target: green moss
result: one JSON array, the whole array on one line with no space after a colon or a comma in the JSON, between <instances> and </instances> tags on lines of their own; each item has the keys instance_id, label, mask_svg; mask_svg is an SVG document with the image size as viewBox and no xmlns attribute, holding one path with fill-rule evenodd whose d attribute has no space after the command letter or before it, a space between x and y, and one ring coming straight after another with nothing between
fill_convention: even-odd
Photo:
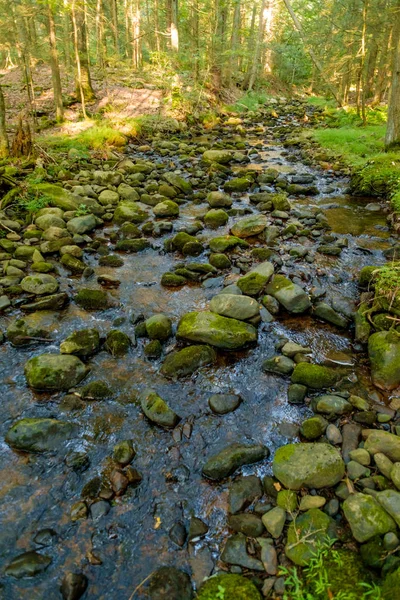
<instances>
[{"instance_id":1,"label":"green moss","mask_svg":"<svg viewBox=\"0 0 400 600\"><path fill-rule=\"evenodd\" d=\"M292 513L296 510L298 501L297 500L297 496L296 492L289 490L282 490L278 492L277 499L277 505L287 511Z\"/></svg>"},{"instance_id":2,"label":"green moss","mask_svg":"<svg viewBox=\"0 0 400 600\"><path fill-rule=\"evenodd\" d=\"M99 261L99 265L102 266L114 267L115 268L123 266L124 262L122 258L120 256L111 254L109 255L100 257Z\"/></svg>"},{"instance_id":3,"label":"green moss","mask_svg":"<svg viewBox=\"0 0 400 600\"><path fill-rule=\"evenodd\" d=\"M159 314L160 315L155 315L146 320L146 328L148 336L152 341L157 339L163 341L167 340L172 334L172 324L171 319L165 315Z\"/></svg>"},{"instance_id":4,"label":"green moss","mask_svg":"<svg viewBox=\"0 0 400 600\"><path fill-rule=\"evenodd\" d=\"M127 239L118 241L115 247L116 251L135 252L133 253L140 252L150 247L150 242L145 239Z\"/></svg>"},{"instance_id":5,"label":"green moss","mask_svg":"<svg viewBox=\"0 0 400 600\"><path fill-rule=\"evenodd\" d=\"M108 385L104 381L98 380L89 383L83 387L79 391L82 398L86 400L102 400L111 397L112 392Z\"/></svg>"},{"instance_id":6,"label":"green moss","mask_svg":"<svg viewBox=\"0 0 400 600\"><path fill-rule=\"evenodd\" d=\"M113 330L108 333L106 339L105 348L111 355L115 357L119 357L123 356L128 353L131 345L131 341L129 337L123 332L118 330Z\"/></svg>"},{"instance_id":7,"label":"green moss","mask_svg":"<svg viewBox=\"0 0 400 600\"><path fill-rule=\"evenodd\" d=\"M184 277L171 272L167 272L162 275L161 281L161 285L165 287L180 287L184 285L188 282L186 278Z\"/></svg>"},{"instance_id":8,"label":"green moss","mask_svg":"<svg viewBox=\"0 0 400 600\"><path fill-rule=\"evenodd\" d=\"M372 284L379 269L379 267L375 266L365 266L367 267L363 267L359 273L359 285L362 287L368 287Z\"/></svg>"},{"instance_id":9,"label":"green moss","mask_svg":"<svg viewBox=\"0 0 400 600\"><path fill-rule=\"evenodd\" d=\"M252 180L242 177L238 177L230 180L225 183L223 187L225 192L238 192L245 191L250 188L252 184Z\"/></svg>"},{"instance_id":10,"label":"green moss","mask_svg":"<svg viewBox=\"0 0 400 600\"><path fill-rule=\"evenodd\" d=\"M382 596L384 600L400 600L400 568L395 571L391 573L386 577L384 582L382 586Z\"/></svg>"},{"instance_id":11,"label":"green moss","mask_svg":"<svg viewBox=\"0 0 400 600\"><path fill-rule=\"evenodd\" d=\"M74 299L77 304L86 310L106 310L109 306L108 295L104 291L100 290L84 288L80 290Z\"/></svg>"},{"instance_id":12,"label":"green moss","mask_svg":"<svg viewBox=\"0 0 400 600\"><path fill-rule=\"evenodd\" d=\"M172 353L167 356L161 368L161 373L166 377L173 378L177 378L192 374L198 369L211 363L215 362L217 356L215 351L210 346L202 345L198 345L194 346L190 346L181 350Z\"/></svg>"},{"instance_id":13,"label":"green moss","mask_svg":"<svg viewBox=\"0 0 400 600\"><path fill-rule=\"evenodd\" d=\"M243 240L237 237L226 235L228 236L218 237L212 238L209 243L210 249L213 253L223 253L227 251L231 250L237 247L244 248L249 247L249 244Z\"/></svg>"},{"instance_id":14,"label":"green moss","mask_svg":"<svg viewBox=\"0 0 400 600\"><path fill-rule=\"evenodd\" d=\"M252 582L240 575L228 574L221 574L210 578L203 583L198 591L197 600L261 600L261 596L257 589Z\"/></svg>"},{"instance_id":15,"label":"green moss","mask_svg":"<svg viewBox=\"0 0 400 600\"><path fill-rule=\"evenodd\" d=\"M229 218L228 214L222 209L210 209L203 218L207 226L216 228L224 225L228 222Z\"/></svg>"},{"instance_id":16,"label":"green moss","mask_svg":"<svg viewBox=\"0 0 400 600\"><path fill-rule=\"evenodd\" d=\"M334 370L324 366L307 363L301 363L296 365L291 378L292 383L304 385L313 389L320 389L332 387L337 383L339 376Z\"/></svg>"}]
</instances>

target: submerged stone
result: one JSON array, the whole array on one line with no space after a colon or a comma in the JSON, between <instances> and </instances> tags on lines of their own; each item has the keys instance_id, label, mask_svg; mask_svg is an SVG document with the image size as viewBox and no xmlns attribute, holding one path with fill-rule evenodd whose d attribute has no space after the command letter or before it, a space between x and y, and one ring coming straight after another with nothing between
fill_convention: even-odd
<instances>
[{"instance_id":1,"label":"submerged stone","mask_svg":"<svg viewBox=\"0 0 400 600\"><path fill-rule=\"evenodd\" d=\"M70 438L74 430L74 426L72 423L46 418L28 418L20 420L13 424L7 433L5 439L8 445L17 450L21 450L27 452L43 452L57 450L61 444Z\"/></svg>"},{"instance_id":2,"label":"submerged stone","mask_svg":"<svg viewBox=\"0 0 400 600\"><path fill-rule=\"evenodd\" d=\"M178 378L190 375L200 368L215 362L217 357L216 352L210 346L204 345L195 345L173 352L167 356L161 368L161 372L165 377L172 378Z\"/></svg>"},{"instance_id":3,"label":"submerged stone","mask_svg":"<svg viewBox=\"0 0 400 600\"><path fill-rule=\"evenodd\" d=\"M78 356L86 357L96 353L100 347L100 336L98 331L93 328L88 329L83 329L74 332L60 344L60 350L61 354L72 354Z\"/></svg>"},{"instance_id":4,"label":"submerged stone","mask_svg":"<svg viewBox=\"0 0 400 600\"><path fill-rule=\"evenodd\" d=\"M192 600L193 596L193 590L191 581L189 575L183 571L173 567L161 567L152 574L149 581L148 588L142 590L144 600Z\"/></svg>"},{"instance_id":5,"label":"submerged stone","mask_svg":"<svg viewBox=\"0 0 400 600\"><path fill-rule=\"evenodd\" d=\"M243 567L252 570L263 571L264 569L262 562L254 558L247 553L246 542L246 536L239 532L238 534L234 535L227 539L223 552L221 554L221 560L226 563Z\"/></svg>"},{"instance_id":6,"label":"submerged stone","mask_svg":"<svg viewBox=\"0 0 400 600\"><path fill-rule=\"evenodd\" d=\"M131 345L131 340L128 335L121 331L117 330L113 330L107 334L104 348L108 352L115 357L119 357L123 356L128 353Z\"/></svg>"},{"instance_id":7,"label":"submerged stone","mask_svg":"<svg viewBox=\"0 0 400 600\"><path fill-rule=\"evenodd\" d=\"M177 333L177 337L189 340L195 342L205 343L220 348L228 350L235 350L257 342L257 330L251 325L238 320L221 316L211 312L193 312L187 314L182 317L179 323Z\"/></svg>"},{"instance_id":8,"label":"submerged stone","mask_svg":"<svg viewBox=\"0 0 400 600\"><path fill-rule=\"evenodd\" d=\"M212 298L210 304L210 310L222 316L228 317L240 320L247 320L259 314L259 306L256 300L247 296L241 295L220 294Z\"/></svg>"},{"instance_id":9,"label":"submerged stone","mask_svg":"<svg viewBox=\"0 0 400 600\"><path fill-rule=\"evenodd\" d=\"M13 559L10 564L5 569L6 574L15 578L32 577L46 570L52 561L51 557L40 554L34 551L30 551L22 554Z\"/></svg>"},{"instance_id":10,"label":"submerged stone","mask_svg":"<svg viewBox=\"0 0 400 600\"><path fill-rule=\"evenodd\" d=\"M216 454L211 456L204 466L202 471L203 475L209 479L218 480L225 478L232 474L241 466L258 462L268 457L269 453L269 449L265 446L260 444L248 445L238 443L234 443L226 447Z\"/></svg>"},{"instance_id":11,"label":"submerged stone","mask_svg":"<svg viewBox=\"0 0 400 600\"><path fill-rule=\"evenodd\" d=\"M163 314L159 314L148 318L145 322L147 333L150 339L153 340L157 339L163 341L167 340L172 334L172 323L170 318Z\"/></svg>"},{"instance_id":12,"label":"submerged stone","mask_svg":"<svg viewBox=\"0 0 400 600\"><path fill-rule=\"evenodd\" d=\"M86 310L104 310L110 307L112 304L107 292L101 290L85 288L81 288L77 294L74 299L77 304Z\"/></svg>"}]
</instances>

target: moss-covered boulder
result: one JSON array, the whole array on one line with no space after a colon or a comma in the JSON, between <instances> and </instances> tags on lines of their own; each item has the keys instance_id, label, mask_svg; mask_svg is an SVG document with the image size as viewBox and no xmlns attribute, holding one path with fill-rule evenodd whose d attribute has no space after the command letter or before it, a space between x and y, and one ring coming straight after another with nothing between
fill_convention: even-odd
<instances>
[{"instance_id":1,"label":"moss-covered boulder","mask_svg":"<svg viewBox=\"0 0 400 600\"><path fill-rule=\"evenodd\" d=\"M173 250L177 250L181 252L186 244L190 243L194 243L198 242L197 238L185 232L178 232L171 240L171 249Z\"/></svg>"},{"instance_id":2,"label":"moss-covered boulder","mask_svg":"<svg viewBox=\"0 0 400 600\"><path fill-rule=\"evenodd\" d=\"M261 600L262 597L257 589L251 581L240 575L230 574L227 573L214 576L203 582L198 591L197 600L216 600L221 597L225 600Z\"/></svg>"},{"instance_id":3,"label":"moss-covered boulder","mask_svg":"<svg viewBox=\"0 0 400 600\"><path fill-rule=\"evenodd\" d=\"M302 424L300 430L302 436L308 440L312 441L317 439L322 436L326 429L328 425L328 421L321 416L317 415L304 420Z\"/></svg>"},{"instance_id":4,"label":"moss-covered boulder","mask_svg":"<svg viewBox=\"0 0 400 600\"><path fill-rule=\"evenodd\" d=\"M188 281L185 277L172 272L167 272L162 275L161 281L161 285L165 287L180 287L186 284Z\"/></svg>"},{"instance_id":5,"label":"moss-covered boulder","mask_svg":"<svg viewBox=\"0 0 400 600\"><path fill-rule=\"evenodd\" d=\"M226 269L230 268L232 264L230 259L229 258L229 257L224 254L220 253L212 253L209 257L209 261L211 265L215 267L217 269Z\"/></svg>"},{"instance_id":6,"label":"moss-covered boulder","mask_svg":"<svg viewBox=\"0 0 400 600\"><path fill-rule=\"evenodd\" d=\"M295 518L290 525L288 530L287 541L285 548L285 555L295 564L301 566L306 566L314 556L319 544L326 542L327 538L336 539L337 535L336 523L333 519L317 508L313 508Z\"/></svg>"},{"instance_id":7,"label":"moss-covered boulder","mask_svg":"<svg viewBox=\"0 0 400 600\"><path fill-rule=\"evenodd\" d=\"M211 312L193 312L187 314L182 317L179 323L177 333L177 337L194 342L202 343L228 350L234 350L242 348L255 343L257 340L257 330L251 325L238 320L221 316Z\"/></svg>"},{"instance_id":8,"label":"moss-covered boulder","mask_svg":"<svg viewBox=\"0 0 400 600\"><path fill-rule=\"evenodd\" d=\"M159 203L153 208L153 212L156 217L159 218L175 217L179 216L179 207L177 203L171 200L166 200Z\"/></svg>"},{"instance_id":9,"label":"moss-covered boulder","mask_svg":"<svg viewBox=\"0 0 400 600\"><path fill-rule=\"evenodd\" d=\"M227 236L216 237L211 239L209 243L210 250L214 253L223 253L238 247L242 248L246 248L250 245L243 240L235 236L231 236L227 235Z\"/></svg>"},{"instance_id":10,"label":"moss-covered boulder","mask_svg":"<svg viewBox=\"0 0 400 600\"><path fill-rule=\"evenodd\" d=\"M59 208L66 211L75 211L79 206L79 199L71 193L64 189L60 186L48 183L40 183L33 186L38 196L47 197L49 200L51 206Z\"/></svg>"},{"instance_id":11,"label":"moss-covered boulder","mask_svg":"<svg viewBox=\"0 0 400 600\"><path fill-rule=\"evenodd\" d=\"M375 266L366 266L361 269L359 273L359 283L360 287L368 288L369 287L373 284L374 280L379 269L379 267Z\"/></svg>"},{"instance_id":12,"label":"moss-covered boulder","mask_svg":"<svg viewBox=\"0 0 400 600\"><path fill-rule=\"evenodd\" d=\"M209 227L213 228L217 228L224 225L228 222L229 218L228 214L222 209L211 209L205 214L204 219L205 224Z\"/></svg>"},{"instance_id":13,"label":"moss-covered boulder","mask_svg":"<svg viewBox=\"0 0 400 600\"><path fill-rule=\"evenodd\" d=\"M104 310L112 306L111 300L106 292L102 290L86 288L82 288L76 295L74 299L77 305L83 308L88 311L100 310Z\"/></svg>"},{"instance_id":14,"label":"moss-covered boulder","mask_svg":"<svg viewBox=\"0 0 400 600\"><path fill-rule=\"evenodd\" d=\"M150 247L150 244L149 240L141 238L142 239L129 239L119 240L114 248L118 251L130 252L135 253L140 252Z\"/></svg>"},{"instance_id":15,"label":"moss-covered boulder","mask_svg":"<svg viewBox=\"0 0 400 600\"><path fill-rule=\"evenodd\" d=\"M211 299L210 306L211 311L222 316L245 321L259 315L259 307L258 302L254 299L244 295L218 294Z\"/></svg>"},{"instance_id":16,"label":"moss-covered boulder","mask_svg":"<svg viewBox=\"0 0 400 600\"><path fill-rule=\"evenodd\" d=\"M70 254L66 253L62 255L60 262L64 267L73 273L80 274L85 270L86 266L84 262L80 260L76 257Z\"/></svg>"},{"instance_id":17,"label":"moss-covered boulder","mask_svg":"<svg viewBox=\"0 0 400 600\"><path fill-rule=\"evenodd\" d=\"M161 372L165 377L172 378L178 378L190 375L200 368L215 362L217 357L216 352L210 346L204 345L195 345L173 352L167 356L161 368Z\"/></svg>"},{"instance_id":18,"label":"moss-covered boulder","mask_svg":"<svg viewBox=\"0 0 400 600\"><path fill-rule=\"evenodd\" d=\"M60 350L61 354L72 354L77 356L86 357L95 354L100 349L100 336L98 330L92 328L75 331L62 342L60 346Z\"/></svg>"},{"instance_id":19,"label":"moss-covered boulder","mask_svg":"<svg viewBox=\"0 0 400 600\"><path fill-rule=\"evenodd\" d=\"M209 162L215 162L221 164L226 164L230 163L233 159L233 153L227 150L208 150L203 153L202 157L204 161Z\"/></svg>"},{"instance_id":20,"label":"moss-covered boulder","mask_svg":"<svg viewBox=\"0 0 400 600\"><path fill-rule=\"evenodd\" d=\"M237 285L244 294L251 296L258 296L271 277L274 271L274 267L272 263L265 261L252 269L237 281Z\"/></svg>"},{"instance_id":21,"label":"moss-covered boulder","mask_svg":"<svg viewBox=\"0 0 400 600\"><path fill-rule=\"evenodd\" d=\"M176 188L182 192L186 194L192 194L192 187L191 183L186 180L181 176L175 173L165 173L163 176L166 181L172 186Z\"/></svg>"},{"instance_id":22,"label":"moss-covered boulder","mask_svg":"<svg viewBox=\"0 0 400 600\"><path fill-rule=\"evenodd\" d=\"M107 333L104 349L108 352L113 356L117 358L123 356L128 353L132 343L128 335L123 332L119 330L113 330Z\"/></svg>"},{"instance_id":23,"label":"moss-covered boulder","mask_svg":"<svg viewBox=\"0 0 400 600\"><path fill-rule=\"evenodd\" d=\"M107 383L101 380L94 380L79 389L79 392L82 399L90 401L95 401L104 400L112 397L112 392L111 388L107 384Z\"/></svg>"},{"instance_id":24,"label":"moss-covered boulder","mask_svg":"<svg viewBox=\"0 0 400 600\"><path fill-rule=\"evenodd\" d=\"M212 480L220 480L234 473L239 467L250 464L256 463L268 457L270 452L266 446L259 444L248 445L237 443L233 443L210 457L204 466L202 472L205 477Z\"/></svg>"},{"instance_id":25,"label":"moss-covered boulder","mask_svg":"<svg viewBox=\"0 0 400 600\"><path fill-rule=\"evenodd\" d=\"M302 313L309 309L312 306L308 295L300 286L294 283L289 279L282 275L275 275L272 280L268 285L266 289L266 293L272 296L289 312L297 314Z\"/></svg>"},{"instance_id":26,"label":"moss-covered boulder","mask_svg":"<svg viewBox=\"0 0 400 600\"><path fill-rule=\"evenodd\" d=\"M49 331L45 328L36 326L34 320L30 321L29 317L26 319L16 319L11 322L7 329L7 339L12 345L17 347L29 345L33 343L37 344L39 340L44 340L50 337Z\"/></svg>"},{"instance_id":27,"label":"moss-covered boulder","mask_svg":"<svg viewBox=\"0 0 400 600\"><path fill-rule=\"evenodd\" d=\"M52 391L67 390L75 386L84 379L90 370L78 357L72 355L42 354L27 361L25 365L25 375L29 386L38 391Z\"/></svg>"},{"instance_id":28,"label":"moss-covered boulder","mask_svg":"<svg viewBox=\"0 0 400 600\"><path fill-rule=\"evenodd\" d=\"M245 238L254 236L258 235L263 232L266 228L268 223L267 216L260 214L255 214L240 220L235 223L231 229L231 233L235 236L241 238Z\"/></svg>"},{"instance_id":29,"label":"moss-covered boulder","mask_svg":"<svg viewBox=\"0 0 400 600\"><path fill-rule=\"evenodd\" d=\"M275 477L286 487L292 490L298 490L303 487L320 489L326 487L331 487L335 485L343 478L345 469L343 461L337 449L325 443L299 443L285 445L278 449L275 455L273 463L273 472Z\"/></svg>"},{"instance_id":30,"label":"moss-covered boulder","mask_svg":"<svg viewBox=\"0 0 400 600\"><path fill-rule=\"evenodd\" d=\"M245 177L235 177L225 183L223 187L225 192L242 192L248 190L251 186L253 182Z\"/></svg>"},{"instance_id":31,"label":"moss-covered boulder","mask_svg":"<svg viewBox=\"0 0 400 600\"><path fill-rule=\"evenodd\" d=\"M61 444L71 437L75 428L72 423L46 418L26 418L18 421L11 426L6 435L5 439L7 444L15 449L30 452L43 452L57 450Z\"/></svg>"},{"instance_id":32,"label":"moss-covered boulder","mask_svg":"<svg viewBox=\"0 0 400 600\"><path fill-rule=\"evenodd\" d=\"M179 421L181 419L154 390L146 389L140 394L139 400L144 413L149 420L162 427L169 428L175 427Z\"/></svg>"},{"instance_id":33,"label":"moss-covered boulder","mask_svg":"<svg viewBox=\"0 0 400 600\"><path fill-rule=\"evenodd\" d=\"M371 430L368 435L364 445L364 448L372 455L379 453L383 454L393 462L400 462L400 437L389 432L380 430Z\"/></svg>"},{"instance_id":34,"label":"moss-covered boulder","mask_svg":"<svg viewBox=\"0 0 400 600\"><path fill-rule=\"evenodd\" d=\"M394 571L388 574L385 579L382 586L381 591L383 600L400 600L400 567Z\"/></svg>"},{"instance_id":35,"label":"moss-covered boulder","mask_svg":"<svg viewBox=\"0 0 400 600\"><path fill-rule=\"evenodd\" d=\"M271 195L270 199L272 202L274 209L278 211L288 211L291 209L291 205L289 201L285 192L278 192L280 193L275 193Z\"/></svg>"},{"instance_id":36,"label":"moss-covered boulder","mask_svg":"<svg viewBox=\"0 0 400 600\"><path fill-rule=\"evenodd\" d=\"M147 319L145 323L146 329L148 335L151 340L157 340L164 341L168 339L172 334L172 322L170 318L163 314L159 314L151 317Z\"/></svg>"},{"instance_id":37,"label":"moss-covered boulder","mask_svg":"<svg viewBox=\"0 0 400 600\"><path fill-rule=\"evenodd\" d=\"M211 208L231 208L233 201L229 195L222 192L216 191L211 191L207 196L207 202Z\"/></svg>"},{"instance_id":38,"label":"moss-covered boulder","mask_svg":"<svg viewBox=\"0 0 400 600\"><path fill-rule=\"evenodd\" d=\"M313 389L322 389L334 386L339 381L339 374L333 369L319 365L303 362L298 364L297 364L292 374L291 380L293 384L301 384Z\"/></svg>"},{"instance_id":39,"label":"moss-covered boulder","mask_svg":"<svg viewBox=\"0 0 400 600\"><path fill-rule=\"evenodd\" d=\"M370 335L368 342L368 352L371 365L371 374L373 383L378 387L385 390L391 390L400 385L400 334L390 331L381 331Z\"/></svg>"},{"instance_id":40,"label":"moss-covered boulder","mask_svg":"<svg viewBox=\"0 0 400 600\"><path fill-rule=\"evenodd\" d=\"M353 535L358 542L363 543L378 535L383 535L388 532L396 530L396 523L392 518L382 507L375 498L369 495L360 493L351 494L343 503L343 510L346 518L349 523Z\"/></svg>"},{"instance_id":41,"label":"moss-covered boulder","mask_svg":"<svg viewBox=\"0 0 400 600\"><path fill-rule=\"evenodd\" d=\"M93 214L88 214L86 215L78 216L73 218L68 221L67 226L68 231L72 234L78 234L82 235L91 231L97 226L97 220Z\"/></svg>"},{"instance_id":42,"label":"moss-covered boulder","mask_svg":"<svg viewBox=\"0 0 400 600\"><path fill-rule=\"evenodd\" d=\"M115 210L114 215L114 223L121 224L125 222L140 223L146 220L148 216L148 214L139 203L126 201L120 203Z\"/></svg>"},{"instance_id":43,"label":"moss-covered boulder","mask_svg":"<svg viewBox=\"0 0 400 600\"><path fill-rule=\"evenodd\" d=\"M57 281L53 276L46 274L37 274L28 276L21 280L21 286L22 290L28 293L38 295L47 295L54 294L58 289L59 285Z\"/></svg>"}]
</instances>

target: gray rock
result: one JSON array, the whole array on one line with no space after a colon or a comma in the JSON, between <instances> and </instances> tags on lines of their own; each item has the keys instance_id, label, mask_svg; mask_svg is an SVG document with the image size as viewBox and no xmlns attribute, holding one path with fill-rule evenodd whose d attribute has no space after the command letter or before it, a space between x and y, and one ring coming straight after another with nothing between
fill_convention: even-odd
<instances>
[{"instance_id":1,"label":"gray rock","mask_svg":"<svg viewBox=\"0 0 400 600\"><path fill-rule=\"evenodd\" d=\"M78 234L82 235L91 231L96 228L97 222L96 217L92 214L86 214L88 215L79 216L72 219L68 221L67 226L68 231L73 234Z\"/></svg>"},{"instance_id":2,"label":"gray rock","mask_svg":"<svg viewBox=\"0 0 400 600\"><path fill-rule=\"evenodd\" d=\"M262 368L266 372L276 373L277 374L288 375L292 373L295 367L295 362L289 358L281 355L277 355L263 362Z\"/></svg>"},{"instance_id":3,"label":"gray rock","mask_svg":"<svg viewBox=\"0 0 400 600\"><path fill-rule=\"evenodd\" d=\"M235 480L231 485L229 491L228 504L230 513L234 514L242 511L263 495L261 483L258 477L254 475L242 476Z\"/></svg>"},{"instance_id":4,"label":"gray rock","mask_svg":"<svg viewBox=\"0 0 400 600\"><path fill-rule=\"evenodd\" d=\"M139 399L143 411L147 418L151 421L162 427L171 428L176 426L180 419L180 418L154 390L146 389L140 394Z\"/></svg>"},{"instance_id":5,"label":"gray rock","mask_svg":"<svg viewBox=\"0 0 400 600\"><path fill-rule=\"evenodd\" d=\"M358 542L363 543L376 536L385 534L390 531L395 531L396 525L394 521L381 506L376 499L371 496L360 493L356 493L349 496L343 504L343 508L345 516L351 528L353 535Z\"/></svg>"},{"instance_id":6,"label":"gray rock","mask_svg":"<svg viewBox=\"0 0 400 600\"><path fill-rule=\"evenodd\" d=\"M322 320L329 323L341 328L347 328L349 323L347 319L338 313L330 306L326 303L322 302L315 306L313 311L313 315Z\"/></svg>"},{"instance_id":7,"label":"gray rock","mask_svg":"<svg viewBox=\"0 0 400 600\"><path fill-rule=\"evenodd\" d=\"M400 526L400 494L398 491L387 489L388 490L381 491L377 493L375 498L384 509L394 520L397 524L397 526Z\"/></svg>"},{"instance_id":8,"label":"gray rock","mask_svg":"<svg viewBox=\"0 0 400 600\"><path fill-rule=\"evenodd\" d=\"M312 402L312 406L314 411L323 414L342 415L350 413L353 409L352 405L345 399L339 396L331 395L325 395L315 398Z\"/></svg>"},{"instance_id":9,"label":"gray rock","mask_svg":"<svg viewBox=\"0 0 400 600\"><path fill-rule=\"evenodd\" d=\"M250 297L243 295L232 295L225 293L212 297L210 304L210 310L220 315L240 320L247 320L258 315L259 313L259 306L257 301Z\"/></svg>"},{"instance_id":10,"label":"gray rock","mask_svg":"<svg viewBox=\"0 0 400 600\"><path fill-rule=\"evenodd\" d=\"M37 273L37 274L25 277L21 282L21 287L24 291L28 293L37 295L54 294L58 289L59 285L57 281L53 276L46 274Z\"/></svg>"},{"instance_id":11,"label":"gray rock","mask_svg":"<svg viewBox=\"0 0 400 600\"><path fill-rule=\"evenodd\" d=\"M14 423L8 431L5 438L7 444L16 450L20 450L28 452L43 452L57 450L61 444L71 437L75 428L72 423L46 418L30 418L26 419L22 419Z\"/></svg>"},{"instance_id":12,"label":"gray rock","mask_svg":"<svg viewBox=\"0 0 400 600\"><path fill-rule=\"evenodd\" d=\"M208 402L211 409L214 413L222 415L229 413L235 410L240 405L241 401L240 396L232 394L214 394L209 398Z\"/></svg>"},{"instance_id":13,"label":"gray rock","mask_svg":"<svg viewBox=\"0 0 400 600\"><path fill-rule=\"evenodd\" d=\"M262 517L262 521L265 527L270 534L275 538L279 538L282 533L285 524L286 518L286 512L282 507L277 506L272 509L266 513Z\"/></svg>"},{"instance_id":14,"label":"gray rock","mask_svg":"<svg viewBox=\"0 0 400 600\"><path fill-rule=\"evenodd\" d=\"M251 325L238 320L221 316L211 312L193 312L187 314L182 317L178 325L177 336L179 338L202 343L228 350L235 350L244 347L257 341L257 330Z\"/></svg>"},{"instance_id":15,"label":"gray rock","mask_svg":"<svg viewBox=\"0 0 400 600\"><path fill-rule=\"evenodd\" d=\"M238 443L234 443L226 447L216 454L211 456L204 466L202 472L205 477L214 480L220 480L232 474L240 467L248 464L252 464L260 461L268 457L269 453L269 449L265 446L256 444L252 445L247 445Z\"/></svg>"},{"instance_id":16,"label":"gray rock","mask_svg":"<svg viewBox=\"0 0 400 600\"><path fill-rule=\"evenodd\" d=\"M63 598L63 600L78 600L82 597L86 590L88 586L88 580L86 576L82 573L69 572L65 574L61 584L60 590Z\"/></svg>"},{"instance_id":17,"label":"gray rock","mask_svg":"<svg viewBox=\"0 0 400 600\"><path fill-rule=\"evenodd\" d=\"M249 569L259 571L264 571L264 567L261 561L252 557L247 554L246 542L246 538L241 532L227 539L223 552L221 555L221 560L227 564L236 565Z\"/></svg>"},{"instance_id":18,"label":"gray rock","mask_svg":"<svg viewBox=\"0 0 400 600\"><path fill-rule=\"evenodd\" d=\"M75 386L86 377L91 369L77 357L72 355L42 354L27 361L24 370L28 385L36 390L43 391L52 391L67 390Z\"/></svg>"}]
</instances>

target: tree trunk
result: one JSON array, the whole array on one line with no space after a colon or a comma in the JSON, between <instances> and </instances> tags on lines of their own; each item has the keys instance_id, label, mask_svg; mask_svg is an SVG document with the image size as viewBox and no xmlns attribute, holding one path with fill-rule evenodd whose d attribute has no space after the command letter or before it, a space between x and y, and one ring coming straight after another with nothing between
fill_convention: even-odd
<instances>
[{"instance_id":1,"label":"tree trunk","mask_svg":"<svg viewBox=\"0 0 400 600\"><path fill-rule=\"evenodd\" d=\"M119 44L118 21L118 17L117 0L111 0L111 6L112 24L112 28L115 54L118 56L119 54Z\"/></svg>"},{"instance_id":2,"label":"tree trunk","mask_svg":"<svg viewBox=\"0 0 400 600\"><path fill-rule=\"evenodd\" d=\"M138 70L141 66L142 61L141 40L141 33L140 29L141 21L140 0L133 0L132 5L132 59L133 69Z\"/></svg>"},{"instance_id":3,"label":"tree trunk","mask_svg":"<svg viewBox=\"0 0 400 600\"><path fill-rule=\"evenodd\" d=\"M97 61L101 71L104 71L105 65L105 48L104 25L103 0L97 0L96 9L96 39L97 45L96 49Z\"/></svg>"},{"instance_id":4,"label":"tree trunk","mask_svg":"<svg viewBox=\"0 0 400 600\"><path fill-rule=\"evenodd\" d=\"M171 17L170 26L171 44L171 48L173 52L179 52L179 40L178 17L178 0L171 0Z\"/></svg>"},{"instance_id":5,"label":"tree trunk","mask_svg":"<svg viewBox=\"0 0 400 600\"><path fill-rule=\"evenodd\" d=\"M256 79L260 61L261 51L262 44L264 35L264 12L265 8L266 0L262 0L259 18L259 27L255 51L253 57L253 61L251 67L249 80L248 87L248 91L252 90Z\"/></svg>"},{"instance_id":6,"label":"tree trunk","mask_svg":"<svg viewBox=\"0 0 400 600\"><path fill-rule=\"evenodd\" d=\"M51 68L54 98L54 102L56 111L56 120L60 123L63 119L64 115L62 93L61 81L58 56L56 41L55 23L50 0L48 0L48 25L49 33L50 55L50 64Z\"/></svg>"},{"instance_id":7,"label":"tree trunk","mask_svg":"<svg viewBox=\"0 0 400 600\"><path fill-rule=\"evenodd\" d=\"M95 99L95 95L92 86L88 61L86 38L86 32L83 5L79 0L72 0L71 12L74 36L74 43L76 66L76 87L77 95L81 100L84 117L86 118L86 103Z\"/></svg>"},{"instance_id":8,"label":"tree trunk","mask_svg":"<svg viewBox=\"0 0 400 600\"><path fill-rule=\"evenodd\" d=\"M237 77L238 65L238 55L237 57L239 43L240 25L240 11L241 7L240 0L234 0L234 11L232 25L232 29L230 45L230 53L228 73L228 80L231 85L234 73Z\"/></svg>"},{"instance_id":9,"label":"tree trunk","mask_svg":"<svg viewBox=\"0 0 400 600\"><path fill-rule=\"evenodd\" d=\"M194 44L195 51L193 59L193 71L195 82L198 82L200 73L200 49L199 26L199 4L198 0L193 0L192 7L192 32Z\"/></svg>"},{"instance_id":10,"label":"tree trunk","mask_svg":"<svg viewBox=\"0 0 400 600\"><path fill-rule=\"evenodd\" d=\"M68 0L64 0L64 5L63 28L63 45L64 55L63 53L65 67L68 73L70 72L71 66L71 44L70 42L71 38L70 17L70 13L68 4Z\"/></svg>"},{"instance_id":11,"label":"tree trunk","mask_svg":"<svg viewBox=\"0 0 400 600\"><path fill-rule=\"evenodd\" d=\"M0 158L6 158L9 154L9 143L6 128L6 118L5 101L3 93L1 86L0 87Z\"/></svg>"},{"instance_id":12,"label":"tree trunk","mask_svg":"<svg viewBox=\"0 0 400 600\"><path fill-rule=\"evenodd\" d=\"M385 148L388 149L392 147L400 145L400 3L398 0L394 16L393 45L394 49L393 64L391 86L388 109L387 127L385 141Z\"/></svg>"}]
</instances>

